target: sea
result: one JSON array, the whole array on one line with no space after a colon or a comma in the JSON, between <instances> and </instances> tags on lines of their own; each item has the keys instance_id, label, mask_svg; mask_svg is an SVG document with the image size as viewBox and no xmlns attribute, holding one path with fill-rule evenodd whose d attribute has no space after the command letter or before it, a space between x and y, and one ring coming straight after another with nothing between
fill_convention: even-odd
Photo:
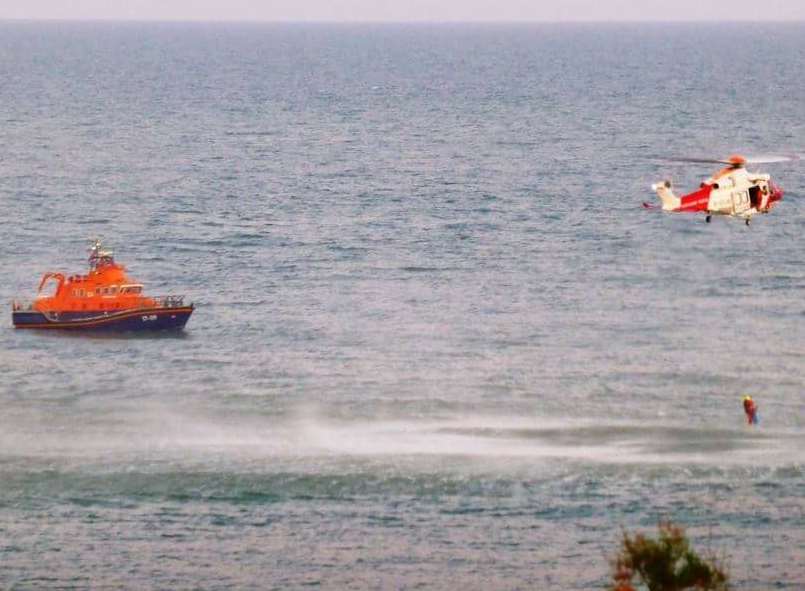
<instances>
[{"instance_id":1,"label":"sea","mask_svg":"<svg viewBox=\"0 0 805 591\"><path fill-rule=\"evenodd\" d=\"M0 589L368 589L589 590L606 588L624 534L652 534L667 520L684 528L694 549L723 563L736 590L805 590L805 160L794 159L805 152L805 25L793 23L672 24L228 24L4 21L0 27L0 299L6 307L0 330ZM93 238L100 238L151 295L182 294L196 309L182 334L65 334L13 329L10 301L33 298L44 272L82 273ZM740 219L664 213L641 206L658 202L649 185L670 178L680 194L694 189L721 166L673 159L722 157L788 155L788 162L754 165L787 191L781 204L747 226ZM740 400L749 393L759 405L760 425L747 426Z\"/></svg>"}]
</instances>

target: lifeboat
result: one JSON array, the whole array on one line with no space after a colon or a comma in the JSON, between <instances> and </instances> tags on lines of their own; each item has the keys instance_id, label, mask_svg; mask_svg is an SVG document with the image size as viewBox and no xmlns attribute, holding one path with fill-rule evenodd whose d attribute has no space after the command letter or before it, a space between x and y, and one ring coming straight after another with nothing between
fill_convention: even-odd
<instances>
[{"instance_id":1,"label":"lifeboat","mask_svg":"<svg viewBox=\"0 0 805 591\"><path fill-rule=\"evenodd\" d=\"M184 297L175 295L161 296L148 296L143 294L143 284L136 282L126 274L125 267L115 262L112 251L103 250L101 241L96 240L90 249L88 273L66 276L61 273L45 272L39 284L37 298L32 302L13 301L12 306L12 318L15 328L28 329L108 330L121 331L166 330L179 330L184 327L194 309L193 303L184 305Z\"/></svg>"}]
</instances>

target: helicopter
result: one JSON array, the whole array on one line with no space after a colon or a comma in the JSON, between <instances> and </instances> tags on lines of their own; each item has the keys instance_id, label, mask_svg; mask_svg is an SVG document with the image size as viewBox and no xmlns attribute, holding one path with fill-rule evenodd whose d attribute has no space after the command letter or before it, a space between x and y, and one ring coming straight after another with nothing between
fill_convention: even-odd
<instances>
[{"instance_id":1,"label":"helicopter","mask_svg":"<svg viewBox=\"0 0 805 591\"><path fill-rule=\"evenodd\" d=\"M724 215L743 218L748 226L753 216L759 213L768 213L774 205L783 198L783 190L771 181L770 174L748 172L746 164L781 162L797 159L793 157L779 157L748 159L740 155L733 155L725 160L719 159L691 158L674 158L673 161L703 163L718 163L726 166L700 184L699 189L680 197L674 194L670 180L652 184L651 188L660 197L662 211L695 213L702 212L706 214L705 222L710 223L713 215ZM654 208L651 204L643 203L645 208Z\"/></svg>"}]
</instances>

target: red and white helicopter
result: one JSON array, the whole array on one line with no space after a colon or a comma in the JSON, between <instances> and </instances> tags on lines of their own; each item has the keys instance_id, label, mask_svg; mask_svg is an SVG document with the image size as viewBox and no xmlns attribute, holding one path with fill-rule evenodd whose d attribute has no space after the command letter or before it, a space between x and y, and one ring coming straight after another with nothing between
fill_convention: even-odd
<instances>
[{"instance_id":1,"label":"red and white helicopter","mask_svg":"<svg viewBox=\"0 0 805 591\"><path fill-rule=\"evenodd\" d=\"M743 218L748 226L753 215L760 213L768 213L774 205L782 199L783 190L771 181L770 175L746 171L746 164L781 162L797 159L793 157L781 157L749 159L739 155L734 155L725 160L689 158L675 159L676 161L723 164L727 166L701 183L698 190L680 197L674 194L670 181L652 184L652 188L658 195L662 203L662 210L673 212L705 212L708 224L712 215L725 215ZM644 207L653 208L650 204L644 203Z\"/></svg>"}]
</instances>

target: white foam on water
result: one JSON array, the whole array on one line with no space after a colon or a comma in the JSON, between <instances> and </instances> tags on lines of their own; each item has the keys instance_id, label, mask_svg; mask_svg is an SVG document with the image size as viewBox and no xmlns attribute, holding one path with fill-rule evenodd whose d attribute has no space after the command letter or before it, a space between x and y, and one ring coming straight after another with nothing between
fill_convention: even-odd
<instances>
[{"instance_id":1,"label":"white foam on water","mask_svg":"<svg viewBox=\"0 0 805 591\"><path fill-rule=\"evenodd\" d=\"M211 457L248 461L309 457L328 458L460 457L474 458L491 463L500 458L579 461L593 463L684 464L803 464L804 443L798 434L759 428L672 424L667 422L603 421L596 419L574 419L498 416L460 416L438 419L336 420L310 407L289 416L216 415L197 410L180 410L160 404L116 411L105 417L92 417L69 424L49 424L44 417L6 417L0 431L0 442L7 456L36 457L101 458L105 460L136 456L202 462Z\"/></svg>"},{"instance_id":2,"label":"white foam on water","mask_svg":"<svg viewBox=\"0 0 805 591\"><path fill-rule=\"evenodd\" d=\"M473 456L481 458L509 458L560 459L601 463L623 463L660 464L680 462L701 464L752 463L759 461L777 463L802 462L801 442L789 434L746 429L693 428L683 425L602 422L595 420L527 419L517 417L476 417L436 421L397 421L337 423L311 418L300 425L307 445L312 453L317 450L332 455L377 456L417 455L428 456Z\"/></svg>"}]
</instances>

